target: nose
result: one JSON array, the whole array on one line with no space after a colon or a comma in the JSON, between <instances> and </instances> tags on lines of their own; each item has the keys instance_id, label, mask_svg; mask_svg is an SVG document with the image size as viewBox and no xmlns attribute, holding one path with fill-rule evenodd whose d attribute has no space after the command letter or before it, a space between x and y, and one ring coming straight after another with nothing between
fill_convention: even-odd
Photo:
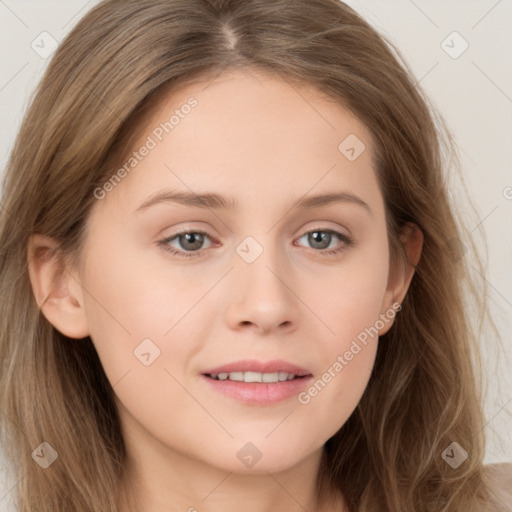
<instances>
[{"instance_id":1,"label":"nose","mask_svg":"<svg viewBox=\"0 0 512 512\"><path fill-rule=\"evenodd\" d=\"M290 332L296 328L298 323L299 307L300 300L294 292L296 285L293 271L283 255L278 255L276 250L265 248L261 255L253 263L248 263L236 255L235 267L231 277L229 299L225 314L227 323L230 328L237 331L251 330L260 334L265 334L275 332L279 334Z\"/></svg>"}]
</instances>

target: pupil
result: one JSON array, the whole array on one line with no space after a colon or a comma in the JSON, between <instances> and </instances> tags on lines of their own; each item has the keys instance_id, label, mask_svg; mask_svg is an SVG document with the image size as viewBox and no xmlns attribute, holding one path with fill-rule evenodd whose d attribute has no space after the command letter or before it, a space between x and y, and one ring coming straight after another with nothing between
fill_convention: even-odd
<instances>
[{"instance_id":1,"label":"pupil","mask_svg":"<svg viewBox=\"0 0 512 512\"><path fill-rule=\"evenodd\" d=\"M313 232L309 235L313 240L313 244L318 243L318 242L322 243L322 238L324 238L324 242L325 242L325 238L327 238L327 242L326 244L324 243L322 247L319 248L325 248L329 246L330 240L331 235L329 233L325 232Z\"/></svg>"},{"instance_id":2,"label":"pupil","mask_svg":"<svg viewBox=\"0 0 512 512\"><path fill-rule=\"evenodd\" d=\"M202 235L198 233L189 233L181 236L184 236L187 242L187 244L191 243L194 247L187 247L190 249L197 249L201 247L202 243ZM196 239L197 236L197 241Z\"/></svg>"}]
</instances>

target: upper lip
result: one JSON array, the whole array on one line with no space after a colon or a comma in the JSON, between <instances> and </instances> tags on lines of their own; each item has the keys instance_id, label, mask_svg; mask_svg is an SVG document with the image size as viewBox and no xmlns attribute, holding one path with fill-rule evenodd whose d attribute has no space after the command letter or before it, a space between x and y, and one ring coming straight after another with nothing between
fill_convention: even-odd
<instances>
[{"instance_id":1,"label":"upper lip","mask_svg":"<svg viewBox=\"0 0 512 512\"><path fill-rule=\"evenodd\" d=\"M206 370L202 374L213 374L237 372L250 372L267 373L284 372L298 376L303 376L310 375L309 371L296 365L287 362L283 360L276 360L264 362L256 360L241 360Z\"/></svg>"}]
</instances>

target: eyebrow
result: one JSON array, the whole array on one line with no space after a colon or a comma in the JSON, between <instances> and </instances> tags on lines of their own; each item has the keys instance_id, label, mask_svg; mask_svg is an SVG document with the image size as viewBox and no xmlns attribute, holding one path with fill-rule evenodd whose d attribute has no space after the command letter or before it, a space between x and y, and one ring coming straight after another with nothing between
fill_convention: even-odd
<instances>
[{"instance_id":1,"label":"eyebrow","mask_svg":"<svg viewBox=\"0 0 512 512\"><path fill-rule=\"evenodd\" d=\"M239 210L239 205L235 198L227 197L214 193L205 193L197 194L192 192L169 190L163 190L144 201L133 213L140 212L160 203L175 203L187 206L219 210L224 209ZM373 218L374 214L367 203L359 197L349 192L341 191L311 196L304 196L298 200L292 208L295 209L311 209L335 203L342 203L355 204L363 207Z\"/></svg>"}]
</instances>

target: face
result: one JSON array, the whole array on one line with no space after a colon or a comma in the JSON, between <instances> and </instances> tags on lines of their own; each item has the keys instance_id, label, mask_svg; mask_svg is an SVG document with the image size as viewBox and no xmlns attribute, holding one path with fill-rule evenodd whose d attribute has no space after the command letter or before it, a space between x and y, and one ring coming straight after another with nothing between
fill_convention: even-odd
<instances>
[{"instance_id":1,"label":"face","mask_svg":"<svg viewBox=\"0 0 512 512\"><path fill-rule=\"evenodd\" d=\"M313 454L344 424L357 405L369 380L379 339L367 333L386 332L392 324L394 296L389 284L389 253L383 200L372 164L372 143L367 129L344 108L309 88L292 87L285 80L257 72L238 71L223 74L213 82L190 85L167 96L148 124L132 154L126 156L126 171L96 192L98 199L90 216L80 267L76 269L88 329L105 371L114 388L125 435L144 453L163 458L175 454L233 472L278 471L293 466ZM230 379L279 379L279 372L306 374L290 381L245 383ZM230 363L228 380L214 380L204 374ZM312 198L336 193L332 201ZM239 361L252 362L261 366L243 366Z\"/></svg>"}]
</instances>

